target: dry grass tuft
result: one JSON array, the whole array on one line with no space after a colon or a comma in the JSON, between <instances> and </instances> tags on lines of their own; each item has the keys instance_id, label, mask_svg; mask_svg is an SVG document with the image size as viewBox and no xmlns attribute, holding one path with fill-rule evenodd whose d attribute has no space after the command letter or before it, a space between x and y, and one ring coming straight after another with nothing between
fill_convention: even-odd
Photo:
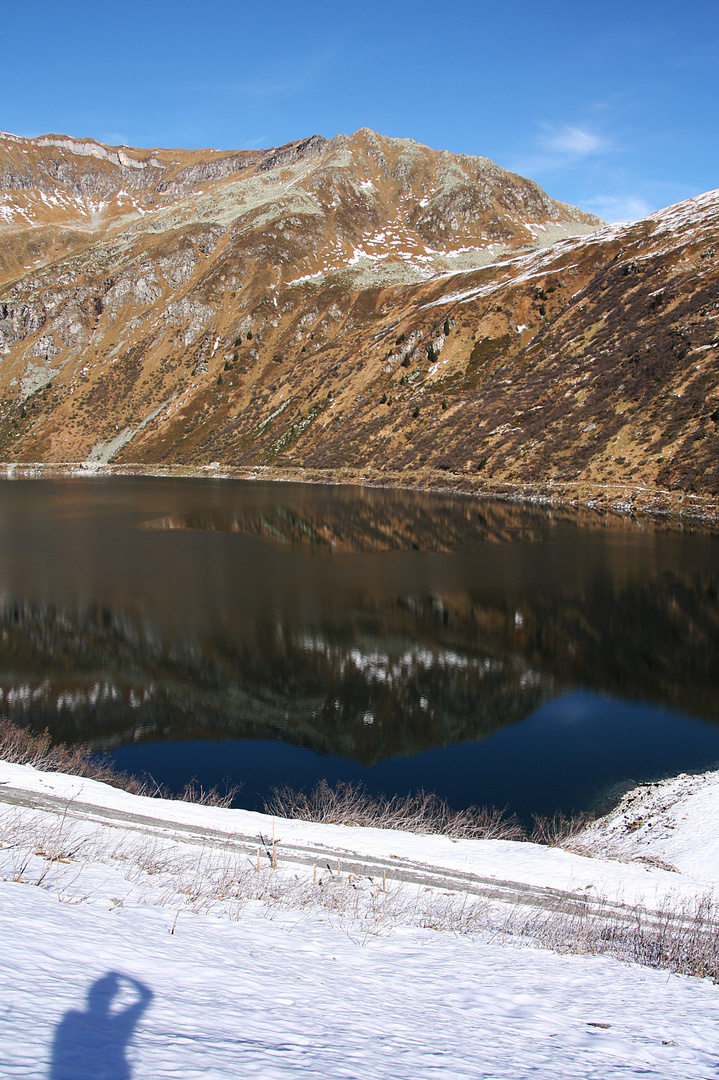
<instances>
[{"instance_id":1,"label":"dry grass tuft","mask_svg":"<svg viewBox=\"0 0 719 1080\"><path fill-rule=\"evenodd\" d=\"M194 777L185 787L180 795L174 795L149 777L141 778L116 769L108 759L93 752L91 748L83 745L71 746L60 744L53 746L48 731L38 734L14 724L6 718L0 718L0 759L11 763L29 765L40 770L65 773L100 781L135 794L157 797L226 808L232 805L242 785L231 785L227 780L224 793L216 786L206 790Z\"/></svg>"},{"instance_id":2,"label":"dry grass tuft","mask_svg":"<svg viewBox=\"0 0 719 1080\"><path fill-rule=\"evenodd\" d=\"M590 813L575 813L568 816L558 811L551 818L533 814L534 826L529 838L532 842L553 847L570 847L573 840L595 820L595 815Z\"/></svg>"},{"instance_id":3,"label":"dry grass tuft","mask_svg":"<svg viewBox=\"0 0 719 1080\"><path fill-rule=\"evenodd\" d=\"M237 784L232 785L226 780L224 793L216 786L206 789L194 778L185 786L181 794L175 797L182 801L208 806L227 808L232 806L237 795L243 785ZM171 795L167 797L174 798Z\"/></svg>"},{"instance_id":4,"label":"dry grass tuft","mask_svg":"<svg viewBox=\"0 0 719 1080\"><path fill-rule=\"evenodd\" d=\"M625 917L612 912L564 910L521 916L514 911L501 929L505 932L529 939L537 945L554 951L578 954L605 954L620 960L698 977L708 977L719 983L719 903L713 895L704 894L690 900L669 899L656 911L640 908L628 910Z\"/></svg>"},{"instance_id":5,"label":"dry grass tuft","mask_svg":"<svg viewBox=\"0 0 719 1080\"><path fill-rule=\"evenodd\" d=\"M10 763L29 765L40 770L60 772L97 780L125 790L134 794L149 795L159 793L159 788L148 780L141 779L116 769L106 758L99 756L88 747L81 745L68 747L64 744L52 745L51 738L47 730L40 734L34 733L28 729L14 724L6 718L0 718L0 759Z\"/></svg>"},{"instance_id":6,"label":"dry grass tuft","mask_svg":"<svg viewBox=\"0 0 719 1080\"><path fill-rule=\"evenodd\" d=\"M333 788L323 779L308 793L287 787L273 789L273 796L265 805L265 812L277 817L294 818L322 823L392 829L422 834L437 834L458 838L526 840L525 830L515 815L507 815L504 811L475 806L459 811L453 811L445 800L432 793L423 791L402 796L372 796L362 784L339 782Z\"/></svg>"}]
</instances>

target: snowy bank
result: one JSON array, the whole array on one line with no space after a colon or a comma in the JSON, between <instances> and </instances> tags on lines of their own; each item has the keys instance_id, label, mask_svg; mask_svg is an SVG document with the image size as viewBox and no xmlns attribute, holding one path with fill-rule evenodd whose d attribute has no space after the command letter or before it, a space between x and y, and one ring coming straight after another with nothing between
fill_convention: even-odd
<instances>
[{"instance_id":1,"label":"snowy bank","mask_svg":"<svg viewBox=\"0 0 719 1080\"><path fill-rule=\"evenodd\" d=\"M581 846L594 853L612 859L644 860L649 864L669 866L697 888L714 889L719 881L719 770L696 775L685 774L653 784L643 784L628 792L613 811L590 826L582 835Z\"/></svg>"},{"instance_id":2,"label":"snowy bank","mask_svg":"<svg viewBox=\"0 0 719 1080\"><path fill-rule=\"evenodd\" d=\"M274 831L278 861L284 866L311 863L320 867L340 861L347 871L358 865L400 880L425 877L456 888L469 885L506 886L517 893L515 901L538 890L553 890L588 901L594 898L631 906L658 907L670 896L687 898L719 883L719 858L695 859L692 852L696 837L693 817L684 829L675 827L671 859L659 844L648 861L642 849L633 850L631 838L617 855L600 856L600 844L589 839L581 844L587 854L527 842L460 839L382 829L321 824L278 818L240 809L225 809L131 794L100 782L61 773L45 773L28 766L0 762L0 798L31 807L45 807L85 821L114 822L121 827L204 843L224 843L252 855L270 840ZM683 845L685 872L663 867L681 861L675 849ZM707 832L707 843L713 843L719 856L719 832ZM705 774L715 778L714 798L719 806L719 774ZM703 778L694 778L699 789Z\"/></svg>"}]
</instances>

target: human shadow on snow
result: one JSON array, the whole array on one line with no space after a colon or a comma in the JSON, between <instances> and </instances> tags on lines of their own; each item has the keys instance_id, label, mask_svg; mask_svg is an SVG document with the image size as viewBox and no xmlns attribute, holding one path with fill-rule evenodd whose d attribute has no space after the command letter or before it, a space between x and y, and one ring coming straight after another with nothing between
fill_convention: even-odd
<instances>
[{"instance_id":1,"label":"human shadow on snow","mask_svg":"<svg viewBox=\"0 0 719 1080\"><path fill-rule=\"evenodd\" d=\"M88 992L86 1010L69 1010L59 1024L54 1038L50 1080L131 1080L132 1072L126 1053L138 1022L152 999L153 992L138 980L116 972L109 972L94 982Z\"/></svg>"}]
</instances>

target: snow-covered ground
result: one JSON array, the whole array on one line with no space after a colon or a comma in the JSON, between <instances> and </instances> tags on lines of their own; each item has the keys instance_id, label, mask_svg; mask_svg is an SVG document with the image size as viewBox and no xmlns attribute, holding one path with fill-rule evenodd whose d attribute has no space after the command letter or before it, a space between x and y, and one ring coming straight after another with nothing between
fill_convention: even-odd
<instances>
[{"instance_id":1,"label":"snow-covered ground","mask_svg":"<svg viewBox=\"0 0 719 1080\"><path fill-rule=\"evenodd\" d=\"M631 859L672 868L684 880L693 882L697 887L714 888L719 881L719 771L695 775L682 774L674 778L653 784L643 784L627 793L612 812L592 825L583 835L581 843L594 853L612 859Z\"/></svg>"},{"instance_id":2,"label":"snow-covered ground","mask_svg":"<svg viewBox=\"0 0 719 1080\"><path fill-rule=\"evenodd\" d=\"M594 855L501 841L459 841L376 830L275 820L277 869L271 869L273 821L263 815L140 798L95 782L0 762L0 1075L19 1078L184 1077L462 1077L703 1078L719 1076L719 990L711 982L629 964L605 956L561 955L489 930L488 911L501 927L503 912L545 912L556 902L589 907L602 895L619 915L638 903L649 909L714 890L719 876L719 774L685 778L641 789L583 839Z\"/></svg>"}]
</instances>

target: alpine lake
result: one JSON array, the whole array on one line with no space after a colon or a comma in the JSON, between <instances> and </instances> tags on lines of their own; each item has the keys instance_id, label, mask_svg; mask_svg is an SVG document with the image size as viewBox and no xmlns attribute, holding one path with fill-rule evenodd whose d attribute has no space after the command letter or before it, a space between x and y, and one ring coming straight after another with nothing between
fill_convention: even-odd
<instances>
[{"instance_id":1,"label":"alpine lake","mask_svg":"<svg viewBox=\"0 0 719 1080\"><path fill-rule=\"evenodd\" d=\"M311 788L318 780L363 782L372 793L436 792L457 809L476 804L506 808L531 825L532 814L604 809L635 783L719 766L719 535L683 520L661 522L404 491L200 479L90 478L5 480L0 483L0 713L62 741L87 743L121 767L179 792L193 778L204 787L241 784L234 804L260 810L274 787Z\"/></svg>"}]
</instances>

